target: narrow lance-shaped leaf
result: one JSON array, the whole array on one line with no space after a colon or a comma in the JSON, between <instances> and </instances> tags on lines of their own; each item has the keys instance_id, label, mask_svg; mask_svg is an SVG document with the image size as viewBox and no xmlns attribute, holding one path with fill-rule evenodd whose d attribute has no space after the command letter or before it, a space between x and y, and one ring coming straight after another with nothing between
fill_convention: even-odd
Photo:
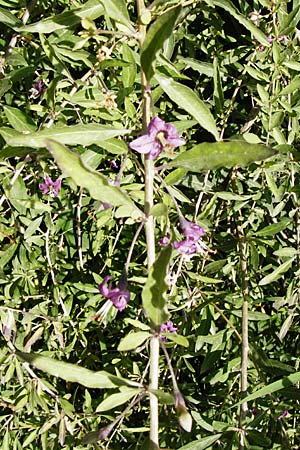
<instances>
[{"instance_id":1,"label":"narrow lance-shaped leaf","mask_svg":"<svg viewBox=\"0 0 300 450\"><path fill-rule=\"evenodd\" d=\"M134 349L138 347L144 343L152 334L150 332L146 331L140 331L136 332L130 333L123 338L120 342L118 348L119 351L126 351Z\"/></svg>"},{"instance_id":2,"label":"narrow lance-shaped leaf","mask_svg":"<svg viewBox=\"0 0 300 450\"><path fill-rule=\"evenodd\" d=\"M130 18L128 13L126 4L125 0L102 0L102 3L104 7L106 14L111 18L116 21L121 23L126 26L129 30L134 31L134 29L130 21Z\"/></svg>"},{"instance_id":3,"label":"narrow lance-shaped leaf","mask_svg":"<svg viewBox=\"0 0 300 450\"><path fill-rule=\"evenodd\" d=\"M193 90L186 86L180 83L174 81L173 79L164 77L156 74L155 77L160 84L162 88L170 98L173 101L181 108L188 112L191 116L195 118L200 125L206 130L212 134L218 141L219 138L219 133L213 116L210 111L208 107L199 97Z\"/></svg>"},{"instance_id":4,"label":"narrow lance-shaped leaf","mask_svg":"<svg viewBox=\"0 0 300 450\"><path fill-rule=\"evenodd\" d=\"M34 33L51 33L54 31L65 28L68 28L75 25L80 22L82 18L88 18L92 20L97 18L104 14L104 9L101 3L97 0L89 0L80 8L75 8L69 11L64 12L55 16L47 18L33 24L18 27L18 31Z\"/></svg>"},{"instance_id":5,"label":"narrow lance-shaped leaf","mask_svg":"<svg viewBox=\"0 0 300 450\"><path fill-rule=\"evenodd\" d=\"M24 131L33 132L36 128L36 126L31 117L26 114L18 108L3 105L3 109L7 119L11 126L16 130L20 132L26 132Z\"/></svg>"},{"instance_id":6,"label":"narrow lance-shaped leaf","mask_svg":"<svg viewBox=\"0 0 300 450\"><path fill-rule=\"evenodd\" d=\"M176 21L182 7L179 6L159 16L157 20L152 24L147 32L142 48L141 53L141 66L145 73L147 79L149 82L154 73L154 65L158 51L162 49L164 41L169 37L173 30Z\"/></svg>"},{"instance_id":7,"label":"narrow lance-shaped leaf","mask_svg":"<svg viewBox=\"0 0 300 450\"><path fill-rule=\"evenodd\" d=\"M60 127L54 127L33 133L16 135L15 133L11 136L3 134L3 136L9 145L14 146L25 146L37 148L46 146L46 142L48 139L52 139L62 144L75 145L82 145L86 146L94 144L100 145L102 141L110 139L116 136L127 134L131 130L121 129L115 129L109 126L94 124L87 124L85 125L76 125Z\"/></svg>"},{"instance_id":8,"label":"narrow lance-shaped leaf","mask_svg":"<svg viewBox=\"0 0 300 450\"><path fill-rule=\"evenodd\" d=\"M269 284L279 279L291 266L294 259L295 258L292 258L287 261L286 261L278 267L271 273L266 276L262 279L260 280L259 285L262 286Z\"/></svg>"},{"instance_id":9,"label":"narrow lance-shaped leaf","mask_svg":"<svg viewBox=\"0 0 300 450\"><path fill-rule=\"evenodd\" d=\"M16 351L18 358L31 364L36 368L45 372L53 376L61 378L69 382L75 382L90 388L98 388L102 389L115 388L118 386L126 385L136 387L141 387L138 383L107 373L109 372L101 371L95 372L77 365L56 360L56 359L38 354L32 353L27 353Z\"/></svg>"},{"instance_id":10,"label":"narrow lance-shaped leaf","mask_svg":"<svg viewBox=\"0 0 300 450\"><path fill-rule=\"evenodd\" d=\"M217 440L221 438L222 434L218 434L206 437L193 441L188 444L185 445L178 450L204 450L213 445Z\"/></svg>"},{"instance_id":11,"label":"narrow lance-shaped leaf","mask_svg":"<svg viewBox=\"0 0 300 450\"><path fill-rule=\"evenodd\" d=\"M231 408L235 408L244 402L249 402L258 398L260 398L286 388L288 388L300 382L300 372L296 372L292 374L287 376L264 387L247 396L242 400L231 407Z\"/></svg>"},{"instance_id":12,"label":"narrow lance-shaped leaf","mask_svg":"<svg viewBox=\"0 0 300 450\"><path fill-rule=\"evenodd\" d=\"M97 406L96 412L98 412L107 411L125 403L133 397L141 392L141 389L133 389L129 388L131 389L122 390L122 392L117 393L110 395Z\"/></svg>"},{"instance_id":13,"label":"narrow lance-shaped leaf","mask_svg":"<svg viewBox=\"0 0 300 450\"><path fill-rule=\"evenodd\" d=\"M194 172L216 169L222 167L244 166L254 161L263 160L274 155L277 152L270 148L259 144L250 144L245 142L235 141L230 142L201 143L192 149L181 154L170 162L167 166L184 168Z\"/></svg>"},{"instance_id":14,"label":"narrow lance-shaped leaf","mask_svg":"<svg viewBox=\"0 0 300 450\"><path fill-rule=\"evenodd\" d=\"M3 8L0 7L0 23L5 25L11 28L16 30L17 29L23 25L24 24L11 13L7 10Z\"/></svg>"},{"instance_id":15,"label":"narrow lance-shaped leaf","mask_svg":"<svg viewBox=\"0 0 300 450\"><path fill-rule=\"evenodd\" d=\"M48 149L55 159L59 167L66 175L70 176L77 185L87 189L89 192L92 198L104 202L108 202L114 206L126 206L126 212L132 217L137 219L142 216L142 213L122 190L118 187L109 185L107 179L102 175L85 167L79 155L74 153L59 143L52 141L48 141L47 144Z\"/></svg>"},{"instance_id":16,"label":"narrow lance-shaped leaf","mask_svg":"<svg viewBox=\"0 0 300 450\"><path fill-rule=\"evenodd\" d=\"M213 0L213 7L219 7L225 10L230 13L233 17L247 29L248 29L253 36L263 45L268 46L270 45L264 33L258 28L254 24L251 20L247 19L244 15L240 13L233 3L228 0ZM204 0L211 5L211 0Z\"/></svg>"},{"instance_id":17,"label":"narrow lance-shaped leaf","mask_svg":"<svg viewBox=\"0 0 300 450\"><path fill-rule=\"evenodd\" d=\"M148 317L155 326L159 326L168 319L168 314L166 302L166 293L168 286L165 279L167 274L167 269L172 250L171 247L167 247L161 251L157 259L150 270L148 278L142 292L142 299L145 312Z\"/></svg>"}]
</instances>

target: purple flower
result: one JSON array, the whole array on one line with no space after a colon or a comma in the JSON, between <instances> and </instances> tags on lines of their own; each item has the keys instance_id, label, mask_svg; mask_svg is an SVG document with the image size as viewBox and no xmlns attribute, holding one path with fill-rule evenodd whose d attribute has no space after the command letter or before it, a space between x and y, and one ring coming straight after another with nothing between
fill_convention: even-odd
<instances>
[{"instance_id":1,"label":"purple flower","mask_svg":"<svg viewBox=\"0 0 300 450\"><path fill-rule=\"evenodd\" d=\"M34 90L35 88L36 90L39 94L41 97L42 93L43 95L44 89L42 86L42 81L40 78L34 86Z\"/></svg>"},{"instance_id":2,"label":"purple flower","mask_svg":"<svg viewBox=\"0 0 300 450\"><path fill-rule=\"evenodd\" d=\"M178 146L185 144L185 140L181 139L175 126L171 124L167 124L161 119L155 116L150 122L148 126L147 134L141 136L136 139L129 144L130 148L140 153L144 154L148 154L150 159L155 159L165 148L169 147L173 149Z\"/></svg>"},{"instance_id":3,"label":"purple flower","mask_svg":"<svg viewBox=\"0 0 300 450\"><path fill-rule=\"evenodd\" d=\"M111 168L117 170L119 167L116 161L115 160L111 160L110 162L109 160L109 164Z\"/></svg>"},{"instance_id":4,"label":"purple flower","mask_svg":"<svg viewBox=\"0 0 300 450\"><path fill-rule=\"evenodd\" d=\"M192 222L190 222L183 218L181 218L180 223L185 237L190 240L196 242L205 234L205 230L200 226Z\"/></svg>"},{"instance_id":5,"label":"purple flower","mask_svg":"<svg viewBox=\"0 0 300 450\"><path fill-rule=\"evenodd\" d=\"M42 86L43 81L40 78L33 86L30 90L31 93L30 98L36 99L41 96L44 92L45 90Z\"/></svg>"},{"instance_id":6,"label":"purple flower","mask_svg":"<svg viewBox=\"0 0 300 450\"><path fill-rule=\"evenodd\" d=\"M286 417L287 416L289 412L288 409L284 409L286 410L279 416L278 415L278 419L282 419Z\"/></svg>"},{"instance_id":7,"label":"purple flower","mask_svg":"<svg viewBox=\"0 0 300 450\"><path fill-rule=\"evenodd\" d=\"M169 320L166 324L162 324L160 328L160 331L163 332L175 333L177 330L177 326L176 328L171 320Z\"/></svg>"},{"instance_id":8,"label":"purple flower","mask_svg":"<svg viewBox=\"0 0 300 450\"><path fill-rule=\"evenodd\" d=\"M205 234L205 230L200 226L181 217L180 222L183 232L185 239L181 241L174 242L173 246L176 250L185 255L190 256L198 252L204 254L207 249L206 245L202 242L201 237Z\"/></svg>"},{"instance_id":9,"label":"purple flower","mask_svg":"<svg viewBox=\"0 0 300 450\"><path fill-rule=\"evenodd\" d=\"M197 247L194 240L190 240L188 238L178 242L174 242L173 245L174 249L175 249L179 252L188 256L195 254L197 251Z\"/></svg>"},{"instance_id":10,"label":"purple flower","mask_svg":"<svg viewBox=\"0 0 300 450\"><path fill-rule=\"evenodd\" d=\"M130 299L130 292L126 288L126 282L122 280L118 283L117 287L111 290L111 282L108 287L107 282L112 278L109 275L104 278L102 283L99 286L99 290L102 295L106 298L110 300L113 304L120 312L125 309Z\"/></svg>"},{"instance_id":11,"label":"purple flower","mask_svg":"<svg viewBox=\"0 0 300 450\"><path fill-rule=\"evenodd\" d=\"M169 234L164 235L160 240L159 238L158 245L164 247L165 247L169 245L170 239L170 238Z\"/></svg>"},{"instance_id":12,"label":"purple flower","mask_svg":"<svg viewBox=\"0 0 300 450\"><path fill-rule=\"evenodd\" d=\"M45 179L45 183L39 184L39 189L41 190L42 194L48 194L52 197L57 197L60 189L61 187L61 180L59 179L55 180L57 181L52 181L51 178L47 177Z\"/></svg>"}]
</instances>

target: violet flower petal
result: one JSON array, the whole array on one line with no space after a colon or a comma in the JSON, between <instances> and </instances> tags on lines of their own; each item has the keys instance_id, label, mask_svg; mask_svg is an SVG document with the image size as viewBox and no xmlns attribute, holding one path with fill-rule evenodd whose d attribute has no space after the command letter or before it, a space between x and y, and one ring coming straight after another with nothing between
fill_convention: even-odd
<instances>
[{"instance_id":1,"label":"violet flower petal","mask_svg":"<svg viewBox=\"0 0 300 450\"><path fill-rule=\"evenodd\" d=\"M146 154L150 152L156 143L155 139L154 139L147 134L139 137L132 141L129 145L130 148L142 154Z\"/></svg>"},{"instance_id":2,"label":"violet flower petal","mask_svg":"<svg viewBox=\"0 0 300 450\"><path fill-rule=\"evenodd\" d=\"M108 297L110 290L108 286L107 287L107 283L111 278L112 277L108 275L106 276L105 276L102 282L98 287L101 294L102 295L106 298L108 298Z\"/></svg>"}]
</instances>

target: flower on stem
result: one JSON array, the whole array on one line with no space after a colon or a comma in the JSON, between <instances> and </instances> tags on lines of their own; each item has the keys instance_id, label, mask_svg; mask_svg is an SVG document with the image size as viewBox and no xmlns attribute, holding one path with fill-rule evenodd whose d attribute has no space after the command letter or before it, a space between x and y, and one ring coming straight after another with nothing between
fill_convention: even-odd
<instances>
[{"instance_id":1,"label":"flower on stem","mask_svg":"<svg viewBox=\"0 0 300 450\"><path fill-rule=\"evenodd\" d=\"M282 419L286 417L287 416L289 412L287 408L286 408L284 412L279 416L278 415L278 419Z\"/></svg>"},{"instance_id":2,"label":"flower on stem","mask_svg":"<svg viewBox=\"0 0 300 450\"><path fill-rule=\"evenodd\" d=\"M43 84L43 80L41 79L39 79L33 86L30 90L31 94L29 98L38 99L36 98L41 97L45 90L42 85Z\"/></svg>"},{"instance_id":3,"label":"flower on stem","mask_svg":"<svg viewBox=\"0 0 300 450\"><path fill-rule=\"evenodd\" d=\"M118 284L116 288L111 289L111 282L108 287L107 283L112 278L109 275L104 278L102 283L99 286L99 290L102 295L106 298L110 300L113 304L120 312L125 309L130 299L130 292L126 289L127 283L121 279Z\"/></svg>"},{"instance_id":4,"label":"flower on stem","mask_svg":"<svg viewBox=\"0 0 300 450\"><path fill-rule=\"evenodd\" d=\"M176 328L171 320L169 320L166 324L162 324L160 327L160 331L163 332L175 333L177 330L177 326Z\"/></svg>"},{"instance_id":5,"label":"flower on stem","mask_svg":"<svg viewBox=\"0 0 300 450\"><path fill-rule=\"evenodd\" d=\"M134 140L129 144L130 148L142 154L148 154L150 159L154 159L158 157L161 152L166 148L174 149L174 148L185 144L185 140L181 139L175 126L171 124L167 124L161 119L155 116L149 123L147 133L141 136Z\"/></svg>"},{"instance_id":6,"label":"flower on stem","mask_svg":"<svg viewBox=\"0 0 300 450\"><path fill-rule=\"evenodd\" d=\"M180 220L180 222L185 238L184 240L175 242L173 243L173 247L179 252L185 255L190 256L198 252L203 254L207 251L207 246L202 242L201 237L205 234L205 230L200 226L192 222L188 221L182 217Z\"/></svg>"},{"instance_id":7,"label":"flower on stem","mask_svg":"<svg viewBox=\"0 0 300 450\"><path fill-rule=\"evenodd\" d=\"M162 247L165 247L169 245L170 241L170 235L167 233L166 235L162 236L163 237L158 240L158 245Z\"/></svg>"},{"instance_id":8,"label":"flower on stem","mask_svg":"<svg viewBox=\"0 0 300 450\"><path fill-rule=\"evenodd\" d=\"M61 180L59 179L55 180L57 181L52 181L50 177L46 177L44 183L39 184L39 189L41 190L42 194L48 194L52 197L57 197L60 189L61 187Z\"/></svg>"}]
</instances>

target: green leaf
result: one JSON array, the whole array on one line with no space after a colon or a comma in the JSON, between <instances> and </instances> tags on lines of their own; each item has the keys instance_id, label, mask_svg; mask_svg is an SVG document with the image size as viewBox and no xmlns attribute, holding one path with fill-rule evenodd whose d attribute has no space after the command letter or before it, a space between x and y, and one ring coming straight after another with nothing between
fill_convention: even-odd
<instances>
[{"instance_id":1,"label":"green leaf","mask_svg":"<svg viewBox=\"0 0 300 450\"><path fill-rule=\"evenodd\" d=\"M245 397L245 398L229 408L235 408L244 402L249 402L258 398L260 398L278 391L292 386L300 382L300 372L296 372L270 384L264 387Z\"/></svg>"},{"instance_id":2,"label":"green leaf","mask_svg":"<svg viewBox=\"0 0 300 450\"><path fill-rule=\"evenodd\" d=\"M219 439L221 438L222 434L218 434L210 436L194 441L190 442L190 443L179 448L179 450L204 450L209 447L213 444Z\"/></svg>"},{"instance_id":3,"label":"green leaf","mask_svg":"<svg viewBox=\"0 0 300 450\"><path fill-rule=\"evenodd\" d=\"M276 152L270 148L257 144L251 144L244 142L232 141L230 142L202 143L190 150L182 153L177 157L167 164L167 166L184 168L194 172L215 169L222 167L244 166L254 161L257 161L265 159L275 154Z\"/></svg>"},{"instance_id":4,"label":"green leaf","mask_svg":"<svg viewBox=\"0 0 300 450\"><path fill-rule=\"evenodd\" d=\"M125 403L133 397L141 392L141 389L126 389L121 392L110 395L97 406L96 411L97 412L107 411Z\"/></svg>"},{"instance_id":5,"label":"green leaf","mask_svg":"<svg viewBox=\"0 0 300 450\"><path fill-rule=\"evenodd\" d=\"M178 168L171 172L166 176L164 181L169 185L173 185L177 183L187 174L187 170L186 169Z\"/></svg>"},{"instance_id":6,"label":"green leaf","mask_svg":"<svg viewBox=\"0 0 300 450\"><path fill-rule=\"evenodd\" d=\"M145 331L139 331L137 332L133 332L122 338L118 346L118 350L121 351L126 351L130 350L135 349L144 343L147 339L151 337L153 335L149 332Z\"/></svg>"},{"instance_id":7,"label":"green leaf","mask_svg":"<svg viewBox=\"0 0 300 450\"><path fill-rule=\"evenodd\" d=\"M104 14L104 9L101 3L97 0L88 0L82 7L73 9L62 13L52 17L44 19L36 23L24 26L22 23L18 26L18 31L34 33L51 33L54 31L65 28L68 28L80 23L81 19L86 18L93 20Z\"/></svg>"},{"instance_id":8,"label":"green leaf","mask_svg":"<svg viewBox=\"0 0 300 450\"><path fill-rule=\"evenodd\" d=\"M155 389L148 388L147 391L148 392L154 394L159 400L161 404L172 405L174 404L174 394L172 394L168 392L163 391L160 389L155 390Z\"/></svg>"},{"instance_id":9,"label":"green leaf","mask_svg":"<svg viewBox=\"0 0 300 450\"><path fill-rule=\"evenodd\" d=\"M213 64L205 62L202 62L192 58L180 58L180 62L186 63L185 64L185 65L190 67L194 70L209 77L213 77L214 73L214 69Z\"/></svg>"},{"instance_id":10,"label":"green leaf","mask_svg":"<svg viewBox=\"0 0 300 450\"><path fill-rule=\"evenodd\" d=\"M11 260L15 253L18 247L18 243L11 243L6 249L0 250L0 267L3 268L4 268L7 263Z\"/></svg>"},{"instance_id":11,"label":"green leaf","mask_svg":"<svg viewBox=\"0 0 300 450\"><path fill-rule=\"evenodd\" d=\"M167 333L165 334L167 339L172 341L179 345L186 347L190 346L189 345L189 342L187 338L181 335L179 335L175 333Z\"/></svg>"},{"instance_id":12,"label":"green leaf","mask_svg":"<svg viewBox=\"0 0 300 450\"><path fill-rule=\"evenodd\" d=\"M179 6L159 16L157 20L151 25L147 32L141 51L141 66L145 73L147 79L149 82L154 73L154 66L158 51L162 49L164 41L170 36L172 32L181 9L181 7Z\"/></svg>"},{"instance_id":13,"label":"green leaf","mask_svg":"<svg viewBox=\"0 0 300 450\"><path fill-rule=\"evenodd\" d=\"M109 372L101 371L95 372L77 365L56 360L56 359L38 354L32 353L27 353L16 351L18 358L31 364L36 368L45 372L53 376L61 378L69 382L75 382L87 387L104 389L115 388L118 386L126 385L136 387L141 387L138 383L107 373Z\"/></svg>"},{"instance_id":14,"label":"green leaf","mask_svg":"<svg viewBox=\"0 0 300 450\"><path fill-rule=\"evenodd\" d=\"M105 202L109 201L110 204L114 206L126 206L126 214L136 219L142 216L142 212L138 209L126 194L118 187L109 185L107 178L85 167L79 155L75 154L59 143L52 141L47 141L47 148L56 160L57 164L64 173L71 177L76 184L88 190L92 198Z\"/></svg>"},{"instance_id":15,"label":"green leaf","mask_svg":"<svg viewBox=\"0 0 300 450\"><path fill-rule=\"evenodd\" d=\"M295 258L292 258L282 264L278 267L271 273L259 281L259 285L262 286L269 284L279 279L291 266L294 259Z\"/></svg>"},{"instance_id":16,"label":"green leaf","mask_svg":"<svg viewBox=\"0 0 300 450\"><path fill-rule=\"evenodd\" d=\"M12 85L12 82L8 79L0 79L0 98L8 91L9 91ZM1 23L1 19L0 21Z\"/></svg>"},{"instance_id":17,"label":"green leaf","mask_svg":"<svg viewBox=\"0 0 300 450\"><path fill-rule=\"evenodd\" d=\"M170 98L173 101L181 108L188 112L192 117L194 117L203 128L211 133L218 141L219 135L215 121L213 116L210 111L208 107L198 96L193 90L186 86L180 83L174 81L173 79L164 77L157 74L156 73L155 77L159 83L162 88Z\"/></svg>"},{"instance_id":18,"label":"green leaf","mask_svg":"<svg viewBox=\"0 0 300 450\"><path fill-rule=\"evenodd\" d=\"M130 132L130 130L122 129L115 129L105 125L91 124L85 125L76 125L60 127L54 127L37 132L28 134L20 134L22 135L4 137L9 145L14 146L27 146L37 148L42 147L46 147L46 143L48 139L52 139L62 144L75 145L82 145L86 146L94 144L102 145L102 141L121 135L124 135Z\"/></svg>"},{"instance_id":19,"label":"green leaf","mask_svg":"<svg viewBox=\"0 0 300 450\"><path fill-rule=\"evenodd\" d=\"M296 90L300 89L300 81L298 78L294 78L286 87L284 87L278 95L278 97L281 96L291 94L295 92Z\"/></svg>"},{"instance_id":20,"label":"green leaf","mask_svg":"<svg viewBox=\"0 0 300 450\"><path fill-rule=\"evenodd\" d=\"M126 26L129 30L134 31L134 29L130 21L130 18L127 9L126 2L123 0L102 0L102 3L106 13L109 17L118 22L121 23Z\"/></svg>"},{"instance_id":21,"label":"green leaf","mask_svg":"<svg viewBox=\"0 0 300 450\"><path fill-rule=\"evenodd\" d=\"M150 270L150 272L142 292L142 296L143 306L146 314L155 326L159 326L168 320L168 314L166 300L166 293L168 286L165 279L167 274L167 268L170 260L172 249L170 246L161 251L157 259Z\"/></svg>"},{"instance_id":22,"label":"green leaf","mask_svg":"<svg viewBox=\"0 0 300 450\"><path fill-rule=\"evenodd\" d=\"M230 13L233 17L247 29L248 29L253 36L263 45L268 46L270 45L264 33L254 25L252 21L248 19L238 11L238 9L228 0L205 0L208 4L215 7L219 7L225 10Z\"/></svg>"},{"instance_id":23,"label":"green leaf","mask_svg":"<svg viewBox=\"0 0 300 450\"><path fill-rule=\"evenodd\" d=\"M132 50L126 43L123 43L123 59L131 63L129 66L123 68L122 71L122 81L125 88L130 88L134 84L137 72L137 68L133 51Z\"/></svg>"},{"instance_id":24,"label":"green leaf","mask_svg":"<svg viewBox=\"0 0 300 450\"><path fill-rule=\"evenodd\" d=\"M283 230L284 230L291 221L291 219L287 218L285 218L279 222L269 225L260 230L255 232L255 236L270 236L274 235Z\"/></svg>"},{"instance_id":25,"label":"green leaf","mask_svg":"<svg viewBox=\"0 0 300 450\"><path fill-rule=\"evenodd\" d=\"M9 27L15 30L21 27L22 27L23 23L12 14L8 11L5 9L0 7L0 23Z\"/></svg>"},{"instance_id":26,"label":"green leaf","mask_svg":"<svg viewBox=\"0 0 300 450\"><path fill-rule=\"evenodd\" d=\"M4 111L7 119L9 123L15 130L23 133L24 132L32 132L36 130L36 126L35 124L29 116L20 110L20 109L4 105L3 108Z\"/></svg>"}]
</instances>

